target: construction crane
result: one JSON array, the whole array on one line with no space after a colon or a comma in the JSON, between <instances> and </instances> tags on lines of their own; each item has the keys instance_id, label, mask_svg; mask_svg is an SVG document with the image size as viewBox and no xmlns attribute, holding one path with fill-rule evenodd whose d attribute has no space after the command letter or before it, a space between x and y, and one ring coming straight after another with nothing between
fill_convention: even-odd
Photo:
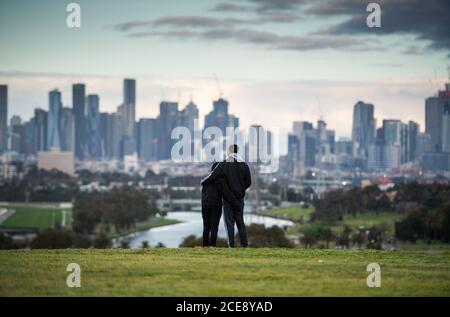
<instances>
[{"instance_id":1,"label":"construction crane","mask_svg":"<svg viewBox=\"0 0 450 317\"><path fill-rule=\"evenodd\" d=\"M223 96L223 91L221 87L219 79L216 73L213 73L214 78L217 86L217 90L218 88L220 98L224 97Z\"/></svg>"}]
</instances>

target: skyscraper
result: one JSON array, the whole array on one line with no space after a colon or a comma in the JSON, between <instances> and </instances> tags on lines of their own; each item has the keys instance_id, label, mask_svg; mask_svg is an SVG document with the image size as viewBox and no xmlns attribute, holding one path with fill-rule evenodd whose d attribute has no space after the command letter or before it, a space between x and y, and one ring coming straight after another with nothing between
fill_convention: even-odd
<instances>
[{"instance_id":1,"label":"skyscraper","mask_svg":"<svg viewBox=\"0 0 450 317\"><path fill-rule=\"evenodd\" d=\"M87 132L86 142L87 146L87 150L89 154L92 158L96 159L100 158L101 154L101 150L100 127L99 99L99 95L87 95L87 116L86 120Z\"/></svg>"},{"instance_id":2,"label":"skyscraper","mask_svg":"<svg viewBox=\"0 0 450 317\"><path fill-rule=\"evenodd\" d=\"M123 104L129 105L127 110L126 121L126 129L129 129L131 132L131 137L133 138L132 142L136 143L137 136L136 133L136 79L124 79L123 86ZM134 148L133 152L136 150Z\"/></svg>"},{"instance_id":3,"label":"skyscraper","mask_svg":"<svg viewBox=\"0 0 450 317\"><path fill-rule=\"evenodd\" d=\"M450 171L450 110L450 83L446 83L444 91L439 91L438 96L427 98L425 104L425 125L426 134L430 136L431 151L423 153L422 162L422 166L425 170L444 171Z\"/></svg>"},{"instance_id":4,"label":"skyscraper","mask_svg":"<svg viewBox=\"0 0 450 317\"><path fill-rule=\"evenodd\" d=\"M138 126L138 149L139 159L145 161L153 161L157 160L158 146L158 120L153 118L149 119L144 118L139 121Z\"/></svg>"},{"instance_id":5,"label":"skyscraper","mask_svg":"<svg viewBox=\"0 0 450 317\"><path fill-rule=\"evenodd\" d=\"M359 101L354 105L353 116L352 137L352 141L356 144L357 150L357 154L362 157L367 158L368 154L368 149L370 145L374 142L375 129L374 112L374 105L366 103Z\"/></svg>"},{"instance_id":6,"label":"skyscraper","mask_svg":"<svg viewBox=\"0 0 450 317\"><path fill-rule=\"evenodd\" d=\"M34 146L33 146L35 153L49 150L48 149L47 142L47 130L48 114L45 110L41 109L35 109L34 122Z\"/></svg>"},{"instance_id":7,"label":"skyscraper","mask_svg":"<svg viewBox=\"0 0 450 317\"><path fill-rule=\"evenodd\" d=\"M61 145L60 140L61 127L61 123L60 119L62 106L61 98L61 94L59 90L56 89L49 92L49 108L47 126L47 145L50 150L55 149L60 149Z\"/></svg>"},{"instance_id":8,"label":"skyscraper","mask_svg":"<svg viewBox=\"0 0 450 317\"><path fill-rule=\"evenodd\" d=\"M75 142L75 121L73 113L71 108L64 107L61 112L61 151L74 152Z\"/></svg>"},{"instance_id":9,"label":"skyscraper","mask_svg":"<svg viewBox=\"0 0 450 317\"><path fill-rule=\"evenodd\" d=\"M420 129L419 124L413 121L409 121L408 123L407 140L407 154L408 152L407 161L410 162L416 161L419 159L418 152L418 136L420 132Z\"/></svg>"},{"instance_id":10,"label":"skyscraper","mask_svg":"<svg viewBox=\"0 0 450 317\"><path fill-rule=\"evenodd\" d=\"M106 131L105 148L106 156L110 159L121 159L121 154L122 128L121 126L123 121L121 115L118 113L113 113L111 114L106 114L105 118L106 124Z\"/></svg>"},{"instance_id":11,"label":"skyscraper","mask_svg":"<svg viewBox=\"0 0 450 317\"><path fill-rule=\"evenodd\" d=\"M205 116L205 129L209 127L215 127L219 128L222 132L223 136L227 135L226 134L226 128L229 127L237 128L239 125L239 119L235 116L228 113L228 108L229 104L228 101L222 98L218 98L220 99L213 101L213 110Z\"/></svg>"},{"instance_id":12,"label":"skyscraper","mask_svg":"<svg viewBox=\"0 0 450 317\"><path fill-rule=\"evenodd\" d=\"M0 85L0 153L6 151L8 142L7 131L8 110L8 106L7 99L8 101L7 90L7 85Z\"/></svg>"},{"instance_id":13,"label":"skyscraper","mask_svg":"<svg viewBox=\"0 0 450 317\"><path fill-rule=\"evenodd\" d=\"M124 79L123 86L123 103L126 104L131 104L134 108L136 105L136 80L132 79Z\"/></svg>"},{"instance_id":14,"label":"skyscraper","mask_svg":"<svg viewBox=\"0 0 450 317\"><path fill-rule=\"evenodd\" d=\"M85 89L85 84L74 84L72 87L72 99L73 113L75 120L75 157L81 160L84 158L84 154L86 150L86 124Z\"/></svg>"},{"instance_id":15,"label":"skyscraper","mask_svg":"<svg viewBox=\"0 0 450 317\"><path fill-rule=\"evenodd\" d=\"M430 135L431 139L432 151L435 152L443 152L444 137L447 141L447 134L444 130L444 122L447 117L448 107L450 107L450 83L446 85L446 90L439 92L438 96L434 97L430 97L426 99L425 104L425 127L426 133ZM447 130L447 125L445 127Z\"/></svg>"},{"instance_id":16,"label":"skyscraper","mask_svg":"<svg viewBox=\"0 0 450 317\"><path fill-rule=\"evenodd\" d=\"M158 118L159 124L159 147L158 159L163 160L170 159L171 155L171 151L174 141L171 137L172 130L177 126L179 122L178 107L178 102L170 102L164 101L160 103L160 113Z\"/></svg>"},{"instance_id":17,"label":"skyscraper","mask_svg":"<svg viewBox=\"0 0 450 317\"><path fill-rule=\"evenodd\" d=\"M443 111L442 124L442 151L445 152L450 153L450 103L448 100L444 105Z\"/></svg>"}]
</instances>

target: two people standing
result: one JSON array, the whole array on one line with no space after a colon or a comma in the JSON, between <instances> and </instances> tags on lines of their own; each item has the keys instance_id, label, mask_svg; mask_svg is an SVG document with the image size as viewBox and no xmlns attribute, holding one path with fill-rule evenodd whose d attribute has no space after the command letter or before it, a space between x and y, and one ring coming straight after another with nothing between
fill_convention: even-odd
<instances>
[{"instance_id":1,"label":"two people standing","mask_svg":"<svg viewBox=\"0 0 450 317\"><path fill-rule=\"evenodd\" d=\"M203 246L215 246L217 238L217 233L223 207L229 247L234 247L235 224L236 224L239 234L240 244L243 248L248 246L247 234L243 216L245 191L251 186L251 175L249 167L241 158L238 154L239 150L238 145L231 145L228 150L228 156L224 161L213 164L210 174L202 180L202 214L204 226L203 233Z\"/></svg>"}]
</instances>

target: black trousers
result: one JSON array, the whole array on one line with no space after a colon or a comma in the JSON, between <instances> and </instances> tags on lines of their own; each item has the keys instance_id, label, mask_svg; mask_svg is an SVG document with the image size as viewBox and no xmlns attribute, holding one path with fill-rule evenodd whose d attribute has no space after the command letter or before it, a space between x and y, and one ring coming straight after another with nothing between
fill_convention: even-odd
<instances>
[{"instance_id":1,"label":"black trousers","mask_svg":"<svg viewBox=\"0 0 450 317\"><path fill-rule=\"evenodd\" d=\"M206 206L208 207L202 207L203 229L203 246L215 246L216 244L219 224L222 213L222 204L214 207Z\"/></svg>"},{"instance_id":2,"label":"black trousers","mask_svg":"<svg viewBox=\"0 0 450 317\"><path fill-rule=\"evenodd\" d=\"M234 237L235 233L235 227L234 229L235 223L238 230L240 241L241 247L248 247L248 242L246 228L243 216L244 202L242 199L240 202L240 206L239 210L233 210L230 204L226 201L224 201L224 213L225 221L228 237L228 241L229 247L233 248L235 245L235 241Z\"/></svg>"}]
</instances>

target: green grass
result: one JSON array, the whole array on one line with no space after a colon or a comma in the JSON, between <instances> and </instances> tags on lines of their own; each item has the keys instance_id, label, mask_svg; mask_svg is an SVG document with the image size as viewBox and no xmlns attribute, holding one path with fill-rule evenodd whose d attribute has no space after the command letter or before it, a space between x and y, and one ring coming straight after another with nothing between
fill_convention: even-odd
<instances>
[{"instance_id":1,"label":"green grass","mask_svg":"<svg viewBox=\"0 0 450 317\"><path fill-rule=\"evenodd\" d=\"M100 250L74 250L0 251L0 296L207 296L409 296L450 296L450 252L400 251L390 252L288 249L152 249L122 250L118 249ZM372 261L381 265L381 288L368 288L365 283L368 275L366 268ZM81 288L70 288L66 287L67 265L74 262L81 266Z\"/></svg>"},{"instance_id":2,"label":"green grass","mask_svg":"<svg viewBox=\"0 0 450 317\"><path fill-rule=\"evenodd\" d=\"M0 204L0 208L6 208L15 210L16 211L0 225L0 228L27 229L36 229L40 230L48 228L53 228L62 224L63 217L63 213L65 210L66 226L70 227L72 219L72 211L69 209L63 209L50 204L36 204Z\"/></svg>"},{"instance_id":3,"label":"green grass","mask_svg":"<svg viewBox=\"0 0 450 317\"><path fill-rule=\"evenodd\" d=\"M337 224L332 227L335 232L339 232L343 229L344 225L350 226L353 230L357 229L361 227L368 229L375 225L383 224L387 228L386 234L390 236L394 236L395 232L395 222L402 219L403 215L397 213L387 212L381 212L377 214L375 213L359 213L354 217L350 215L346 215L343 221Z\"/></svg>"},{"instance_id":4,"label":"green grass","mask_svg":"<svg viewBox=\"0 0 450 317\"><path fill-rule=\"evenodd\" d=\"M303 208L295 206L290 207L275 208L262 211L257 213L267 216L284 219L290 220L296 222L301 222L301 221L305 222L309 221L311 216L314 211L314 207L308 208Z\"/></svg>"},{"instance_id":5,"label":"green grass","mask_svg":"<svg viewBox=\"0 0 450 317\"><path fill-rule=\"evenodd\" d=\"M366 213L358 214L354 217L347 215L345 217L343 223L355 228L362 226L369 228L375 225L383 223L389 224L393 224L397 221L401 219L403 216L397 213L382 212L378 214L372 213Z\"/></svg>"}]
</instances>

